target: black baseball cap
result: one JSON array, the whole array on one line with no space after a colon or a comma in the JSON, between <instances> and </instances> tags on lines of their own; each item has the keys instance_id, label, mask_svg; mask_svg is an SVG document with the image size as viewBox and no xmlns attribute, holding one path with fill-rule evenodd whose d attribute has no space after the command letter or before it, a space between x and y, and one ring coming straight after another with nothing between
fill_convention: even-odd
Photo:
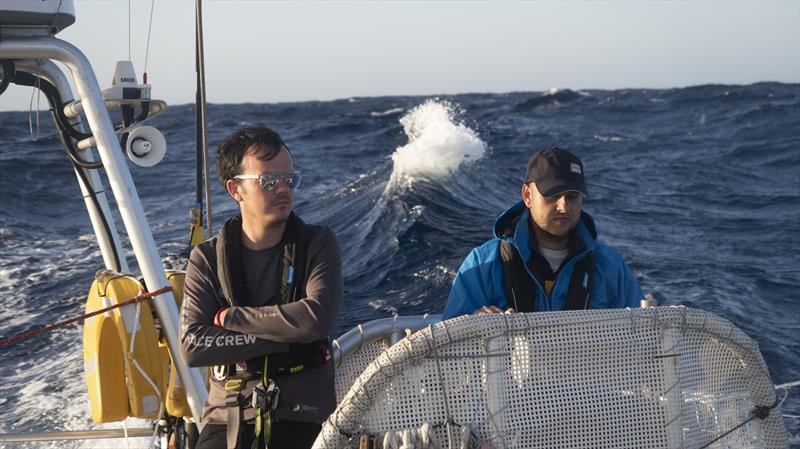
<instances>
[{"instance_id":1,"label":"black baseball cap","mask_svg":"<svg viewBox=\"0 0 800 449\"><path fill-rule=\"evenodd\" d=\"M529 159L525 181L526 184L533 182L542 196L549 197L569 191L576 191L588 195L584 179L584 169L583 164L579 158L568 151L554 147L538 151Z\"/></svg>"}]
</instances>

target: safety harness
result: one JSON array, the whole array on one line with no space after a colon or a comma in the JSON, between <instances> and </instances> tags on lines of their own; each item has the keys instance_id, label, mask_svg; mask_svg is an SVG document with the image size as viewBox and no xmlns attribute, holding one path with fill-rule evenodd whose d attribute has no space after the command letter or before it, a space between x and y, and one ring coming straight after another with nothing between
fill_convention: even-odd
<instances>
[{"instance_id":1,"label":"safety harness","mask_svg":"<svg viewBox=\"0 0 800 449\"><path fill-rule=\"evenodd\" d=\"M268 447L271 436L272 416L277 407L279 398L279 389L273 380L268 377L268 357L263 357L264 364L258 384L254 386L250 393L249 397L243 394L249 382L255 378L255 373L247 370L242 370L231 376L225 381L224 387L227 392L225 402L228 408L227 433L227 449L233 449L237 447L241 422L244 418L244 408L249 406L253 408L255 412L254 438L250 449L258 449L260 439L264 440L264 447Z\"/></svg>"},{"instance_id":2,"label":"safety harness","mask_svg":"<svg viewBox=\"0 0 800 449\"><path fill-rule=\"evenodd\" d=\"M258 449L260 439L264 440L264 448L269 446L274 413L278 404L280 391L272 377L299 373L305 369L328 362L331 358L330 344L326 338L315 342L300 344L289 344L289 352L272 354L241 361L231 365L213 367L214 379L224 382L228 412L227 429L227 449L237 449L240 426L244 418L245 409L249 407L255 410L255 436L251 449ZM307 243L321 227L306 224L292 212L287 222L282 240L280 295L281 303L286 304L299 300L304 296L306 272ZM242 299L249 297L245 280L241 257L241 216L236 216L226 222L218 235L216 270L222 293L231 307L248 303Z\"/></svg>"},{"instance_id":3,"label":"safety harness","mask_svg":"<svg viewBox=\"0 0 800 449\"><path fill-rule=\"evenodd\" d=\"M514 305L516 312L538 312L537 301L539 289L533 276L514 245L508 240L500 239L500 254L502 262L503 281L504 287L509 304ZM571 276L564 310L581 310L587 308L593 282L596 264L596 254L591 250L587 255L576 262ZM582 212L581 219L587 226L592 235L596 237L596 231L593 222L589 216ZM510 236L510 230L516 228L514 226L508 229ZM544 291L547 296L551 292ZM515 225L516 221L511 223Z\"/></svg>"}]
</instances>

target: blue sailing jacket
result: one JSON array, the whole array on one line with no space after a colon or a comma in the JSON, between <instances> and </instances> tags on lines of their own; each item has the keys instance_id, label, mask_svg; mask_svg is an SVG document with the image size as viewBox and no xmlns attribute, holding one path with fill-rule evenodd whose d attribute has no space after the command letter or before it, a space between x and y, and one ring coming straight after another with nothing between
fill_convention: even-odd
<instances>
[{"instance_id":1,"label":"blue sailing jacket","mask_svg":"<svg viewBox=\"0 0 800 449\"><path fill-rule=\"evenodd\" d=\"M455 278L443 315L443 319L469 314L486 305L493 305L505 310L509 305L504 286L502 262L500 251L500 239L508 240L516 249L526 265L532 254L529 234L530 212L521 201L501 214L494 226L494 238L472 250L462 264ZM638 308L644 295L635 276L627 266L621 256L616 250L597 241L593 222L585 211L576 228L578 238L582 239L583 249L578 255L569 254L566 265L558 271L549 297L531 272L527 270L537 288L536 309L540 311L553 311L564 310L570 281L575 264L593 251L596 255L596 265L592 288L587 308L596 309L633 307ZM513 235L505 237L503 230L512 227L516 220Z\"/></svg>"}]
</instances>

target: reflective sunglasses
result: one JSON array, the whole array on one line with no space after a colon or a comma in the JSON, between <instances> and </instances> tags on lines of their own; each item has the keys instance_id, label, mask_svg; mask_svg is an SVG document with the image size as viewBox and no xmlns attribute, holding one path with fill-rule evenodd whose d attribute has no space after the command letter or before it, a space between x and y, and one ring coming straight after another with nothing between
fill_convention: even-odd
<instances>
[{"instance_id":1,"label":"reflective sunglasses","mask_svg":"<svg viewBox=\"0 0 800 449\"><path fill-rule=\"evenodd\" d=\"M258 175L240 175L234 176L234 179L240 180L247 179L253 179L258 180L258 183L261 189L268 191L273 190L277 185L279 181L283 180L289 188L294 189L299 187L302 177L298 171L289 171L291 172L279 173L269 173Z\"/></svg>"}]
</instances>

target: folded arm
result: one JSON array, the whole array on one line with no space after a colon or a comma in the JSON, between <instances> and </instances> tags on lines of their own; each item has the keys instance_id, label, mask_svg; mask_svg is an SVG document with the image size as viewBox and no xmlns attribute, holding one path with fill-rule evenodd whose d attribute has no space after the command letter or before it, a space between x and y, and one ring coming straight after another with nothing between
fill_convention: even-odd
<instances>
[{"instance_id":1,"label":"folded arm","mask_svg":"<svg viewBox=\"0 0 800 449\"><path fill-rule=\"evenodd\" d=\"M289 345L214 326L214 315L227 304L218 294L219 289L211 274L213 265L199 247L193 250L188 266L184 289L184 297L181 309L181 349L189 366L205 366L231 364L238 361L268 354L288 351Z\"/></svg>"},{"instance_id":2,"label":"folded arm","mask_svg":"<svg viewBox=\"0 0 800 449\"><path fill-rule=\"evenodd\" d=\"M332 332L337 320L342 303L343 289L340 248L337 239L331 231L323 229L308 246L313 252L309 255L309 267L306 282L306 297L292 303L257 307L248 307L238 306L227 309L222 316L221 323L225 329L276 342L287 343L305 343L327 338Z\"/></svg>"}]
</instances>

